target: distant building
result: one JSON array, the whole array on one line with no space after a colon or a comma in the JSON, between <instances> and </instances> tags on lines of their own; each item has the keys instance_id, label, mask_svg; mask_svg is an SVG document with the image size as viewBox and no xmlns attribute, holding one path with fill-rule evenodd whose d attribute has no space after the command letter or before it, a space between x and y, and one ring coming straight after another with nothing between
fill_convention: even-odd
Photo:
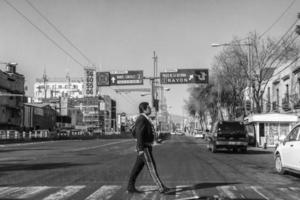
<instances>
[{"instance_id":1,"label":"distant building","mask_svg":"<svg viewBox=\"0 0 300 200\"><path fill-rule=\"evenodd\" d=\"M17 64L9 63L6 67L6 71L0 71L0 109L0 129L20 129L22 125L22 121L23 103L25 100L24 94L25 94L24 88L24 84L25 80L24 76L16 72L16 68Z\"/></svg>"},{"instance_id":2,"label":"distant building","mask_svg":"<svg viewBox=\"0 0 300 200\"><path fill-rule=\"evenodd\" d=\"M54 109L53 110L49 104L39 103L25 103L24 106L24 110L23 125L25 130L31 130L46 129L50 131L51 131L55 130L56 126L56 112Z\"/></svg>"},{"instance_id":3,"label":"distant building","mask_svg":"<svg viewBox=\"0 0 300 200\"><path fill-rule=\"evenodd\" d=\"M61 97L74 98L82 98L83 96L83 85L84 83L83 78L71 78L67 76L66 78L47 78L45 77L41 79L36 79L36 81L34 84L34 101L37 102L42 102L44 98L45 99L57 99Z\"/></svg>"}]
</instances>

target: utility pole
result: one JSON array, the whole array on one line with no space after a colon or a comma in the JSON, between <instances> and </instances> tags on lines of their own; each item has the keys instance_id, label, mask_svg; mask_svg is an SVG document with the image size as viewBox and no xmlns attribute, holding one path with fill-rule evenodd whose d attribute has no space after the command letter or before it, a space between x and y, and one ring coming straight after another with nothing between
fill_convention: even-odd
<instances>
[{"instance_id":1,"label":"utility pole","mask_svg":"<svg viewBox=\"0 0 300 200\"><path fill-rule=\"evenodd\" d=\"M47 85L46 84L48 80L46 73L46 71L44 68L43 78L42 78L44 85L44 99L46 99L47 95L47 91L46 87Z\"/></svg>"},{"instance_id":2,"label":"utility pole","mask_svg":"<svg viewBox=\"0 0 300 200\"><path fill-rule=\"evenodd\" d=\"M157 62L158 58L155 51L153 53L153 65L154 69L153 73L153 77L152 81L150 78L151 83L152 95L152 106L155 113L155 126L156 124L155 130L157 130L157 124L158 126L157 121L158 123L157 116L157 112L156 108L157 100L156 81L157 73Z\"/></svg>"}]
</instances>

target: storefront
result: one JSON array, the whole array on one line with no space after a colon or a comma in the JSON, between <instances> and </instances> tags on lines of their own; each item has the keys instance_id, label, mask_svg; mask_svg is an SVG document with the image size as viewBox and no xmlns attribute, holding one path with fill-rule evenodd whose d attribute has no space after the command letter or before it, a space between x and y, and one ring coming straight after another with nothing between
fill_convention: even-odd
<instances>
[{"instance_id":1,"label":"storefront","mask_svg":"<svg viewBox=\"0 0 300 200\"><path fill-rule=\"evenodd\" d=\"M249 124L253 124L255 128L256 140L257 146L262 147L266 146L269 147L274 147L278 142L279 144L279 137L282 135L287 135L292 128L298 121L298 116L290 114L270 113L266 114L257 114L251 115L245 118L245 122Z\"/></svg>"}]
</instances>

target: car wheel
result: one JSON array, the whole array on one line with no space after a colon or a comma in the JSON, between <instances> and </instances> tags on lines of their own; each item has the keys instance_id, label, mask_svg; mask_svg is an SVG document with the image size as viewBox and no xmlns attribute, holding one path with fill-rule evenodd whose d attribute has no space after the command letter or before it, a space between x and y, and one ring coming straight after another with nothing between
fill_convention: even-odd
<instances>
[{"instance_id":1,"label":"car wheel","mask_svg":"<svg viewBox=\"0 0 300 200\"><path fill-rule=\"evenodd\" d=\"M281 174L285 174L285 171L282 165L282 163L280 155L276 155L275 160L275 168L277 173Z\"/></svg>"}]
</instances>

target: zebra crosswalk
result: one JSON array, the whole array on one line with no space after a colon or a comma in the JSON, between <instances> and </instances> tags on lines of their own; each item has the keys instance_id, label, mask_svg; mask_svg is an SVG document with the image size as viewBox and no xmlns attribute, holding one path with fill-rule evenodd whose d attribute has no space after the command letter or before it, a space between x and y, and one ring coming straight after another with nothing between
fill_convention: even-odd
<instances>
[{"instance_id":1,"label":"zebra crosswalk","mask_svg":"<svg viewBox=\"0 0 300 200\"><path fill-rule=\"evenodd\" d=\"M249 200L300 200L300 187L284 187L270 188L254 185L247 185L241 184L239 185L222 185L214 187L207 187L203 186L199 187L191 185L179 185L174 188L174 192L168 195L160 194L157 190L156 186L148 185L140 186L139 189L145 192L138 194L128 194L122 185L103 185L99 187L84 185L54 186L37 186L15 187L0 187L0 200L6 200L10 199L19 200L17 199L23 200L27 199L34 200L76 200L74 199L83 200L191 200L195 199L218 200L238 200L242 199Z\"/></svg>"}]
</instances>

